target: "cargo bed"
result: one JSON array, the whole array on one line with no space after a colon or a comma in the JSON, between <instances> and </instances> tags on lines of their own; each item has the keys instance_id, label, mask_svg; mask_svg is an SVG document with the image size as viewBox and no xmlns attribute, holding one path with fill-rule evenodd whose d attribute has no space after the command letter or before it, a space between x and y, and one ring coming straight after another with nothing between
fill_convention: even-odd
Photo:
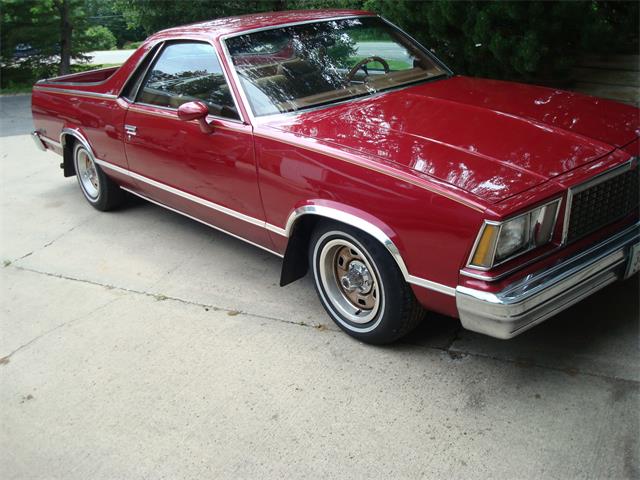
<instances>
[{"instance_id":1,"label":"cargo bed","mask_svg":"<svg viewBox=\"0 0 640 480\"><path fill-rule=\"evenodd\" d=\"M107 81L115 72L119 70L120 66L112 66L114 67L109 67L92 70L55 77L42 79L35 84L53 84L66 85L96 85Z\"/></svg>"}]
</instances>

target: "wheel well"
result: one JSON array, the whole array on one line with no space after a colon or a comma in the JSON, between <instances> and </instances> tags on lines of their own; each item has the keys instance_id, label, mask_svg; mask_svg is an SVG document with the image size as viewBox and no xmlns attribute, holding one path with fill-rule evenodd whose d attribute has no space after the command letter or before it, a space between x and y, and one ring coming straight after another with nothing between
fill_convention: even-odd
<instances>
[{"instance_id":1,"label":"wheel well","mask_svg":"<svg viewBox=\"0 0 640 480\"><path fill-rule=\"evenodd\" d=\"M78 140L72 135L67 134L63 136L63 162L61 165L63 172L64 177L70 177L76 175L75 167L73 159L73 153L74 145Z\"/></svg>"},{"instance_id":2,"label":"wheel well","mask_svg":"<svg viewBox=\"0 0 640 480\"><path fill-rule=\"evenodd\" d=\"M284 286L305 276L309 269L308 260L308 251L311 234L318 224L329 220L317 215L304 215L294 224L292 229L284 256L280 282L280 286Z\"/></svg>"},{"instance_id":3,"label":"wheel well","mask_svg":"<svg viewBox=\"0 0 640 480\"><path fill-rule=\"evenodd\" d=\"M329 222L347 226L367 234L381 243L393 258L404 277L408 280L409 274L399 250L387 233L368 219L330 207L314 205L309 212L298 215L298 219L293 225L289 234L289 240L284 257L280 285L284 286L306 275L309 268L308 259L308 251L311 234L320 222Z\"/></svg>"}]
</instances>

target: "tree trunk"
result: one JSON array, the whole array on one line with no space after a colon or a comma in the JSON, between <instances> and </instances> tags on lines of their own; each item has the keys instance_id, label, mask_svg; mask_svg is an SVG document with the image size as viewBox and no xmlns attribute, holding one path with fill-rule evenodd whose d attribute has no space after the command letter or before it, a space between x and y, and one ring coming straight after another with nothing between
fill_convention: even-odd
<instances>
[{"instance_id":1,"label":"tree trunk","mask_svg":"<svg viewBox=\"0 0 640 480\"><path fill-rule=\"evenodd\" d=\"M60 44L61 56L59 72L62 75L70 73L71 49L72 31L73 27L70 22L69 13L69 7L68 0L60 0L58 7L60 14Z\"/></svg>"}]
</instances>

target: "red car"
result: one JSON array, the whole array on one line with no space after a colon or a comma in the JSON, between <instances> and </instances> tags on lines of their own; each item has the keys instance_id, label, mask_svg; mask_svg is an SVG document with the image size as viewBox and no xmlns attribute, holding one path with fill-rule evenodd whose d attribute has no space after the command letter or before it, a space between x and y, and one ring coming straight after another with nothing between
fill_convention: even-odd
<instances>
[{"instance_id":1,"label":"red car","mask_svg":"<svg viewBox=\"0 0 640 480\"><path fill-rule=\"evenodd\" d=\"M553 89L454 75L443 63L404 32L378 16L364 11L327 10L268 13L221 19L161 31L147 39L123 66L38 81L33 90L34 140L39 147L62 155L64 176L76 175L84 198L99 211L118 206L127 191L283 257L281 286L312 272L320 299L331 318L350 335L370 343L392 342L411 330L428 310L459 318L464 328L501 338L511 338L616 280L637 273L640 263L638 204L639 109L627 105Z\"/></svg>"}]
</instances>

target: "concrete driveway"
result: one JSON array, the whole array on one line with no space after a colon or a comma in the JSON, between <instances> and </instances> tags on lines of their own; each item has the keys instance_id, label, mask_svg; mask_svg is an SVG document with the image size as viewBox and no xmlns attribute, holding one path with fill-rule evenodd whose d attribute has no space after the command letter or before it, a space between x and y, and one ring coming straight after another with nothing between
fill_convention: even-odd
<instances>
[{"instance_id":1,"label":"concrete driveway","mask_svg":"<svg viewBox=\"0 0 640 480\"><path fill-rule=\"evenodd\" d=\"M36 151L28 135L29 121L13 121L20 134L2 124L0 176L0 271L2 299L0 326L0 468L3 478L354 478L639 478L638 458L640 355L638 348L638 278L609 287L557 317L509 342L465 332L455 320L433 315L404 342L383 348L364 345L349 338L327 320L308 278L282 289L277 286L280 261L267 253L153 205L133 200L119 212L98 213L83 200L74 178L63 179L56 155ZM11 109L28 108L28 97L13 101Z\"/></svg>"}]
</instances>

